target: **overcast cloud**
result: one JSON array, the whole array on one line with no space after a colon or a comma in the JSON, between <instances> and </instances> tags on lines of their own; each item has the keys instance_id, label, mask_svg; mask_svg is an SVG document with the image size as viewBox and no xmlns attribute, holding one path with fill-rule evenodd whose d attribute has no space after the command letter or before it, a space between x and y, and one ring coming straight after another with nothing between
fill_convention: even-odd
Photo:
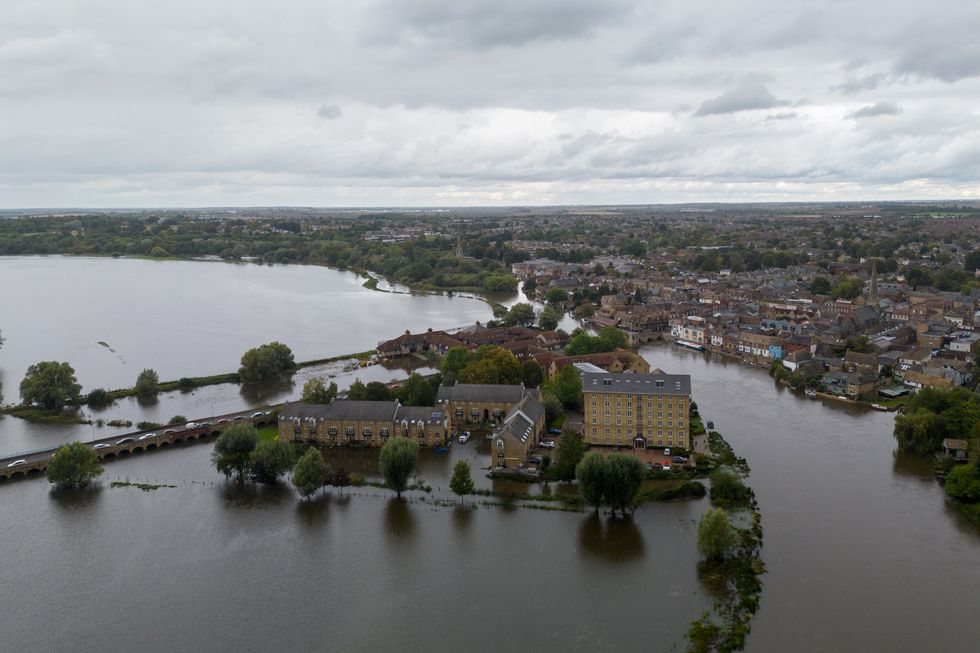
<instances>
[{"instance_id":1,"label":"overcast cloud","mask_svg":"<svg viewBox=\"0 0 980 653\"><path fill-rule=\"evenodd\" d=\"M838 0L713 2L708 0L473 0L469 1L197 0L6 0L0 22L0 207L274 205L470 205L822 199L980 198L980 4L960 0L842 2Z\"/></svg>"}]
</instances>

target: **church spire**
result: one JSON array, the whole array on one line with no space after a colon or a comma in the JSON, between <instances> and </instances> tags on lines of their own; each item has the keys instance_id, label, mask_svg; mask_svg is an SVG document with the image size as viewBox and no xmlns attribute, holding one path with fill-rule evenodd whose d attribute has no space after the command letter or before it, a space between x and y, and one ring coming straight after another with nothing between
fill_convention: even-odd
<instances>
[{"instance_id":1,"label":"church spire","mask_svg":"<svg viewBox=\"0 0 980 653\"><path fill-rule=\"evenodd\" d=\"M879 308L878 283L876 264L876 260L872 258L872 265L870 285L869 294L868 293L869 304L875 307L876 309Z\"/></svg>"}]
</instances>

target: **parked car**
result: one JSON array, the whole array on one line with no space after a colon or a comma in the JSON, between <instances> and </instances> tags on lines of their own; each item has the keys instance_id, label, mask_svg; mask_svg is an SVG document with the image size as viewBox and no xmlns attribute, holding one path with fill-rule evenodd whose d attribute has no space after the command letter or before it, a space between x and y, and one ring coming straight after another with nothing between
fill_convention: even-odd
<instances>
[{"instance_id":1,"label":"parked car","mask_svg":"<svg viewBox=\"0 0 980 653\"><path fill-rule=\"evenodd\" d=\"M117 446L118 445L135 442L133 437L132 437L124 437L116 442Z\"/></svg>"},{"instance_id":2,"label":"parked car","mask_svg":"<svg viewBox=\"0 0 980 653\"><path fill-rule=\"evenodd\" d=\"M549 434L560 435L562 431L561 430L560 428L556 428L552 427L547 429L547 433Z\"/></svg>"},{"instance_id":3,"label":"parked car","mask_svg":"<svg viewBox=\"0 0 980 653\"><path fill-rule=\"evenodd\" d=\"M187 423L186 423L184 428L187 429L193 429L198 428L202 425L196 422L189 422Z\"/></svg>"},{"instance_id":4,"label":"parked car","mask_svg":"<svg viewBox=\"0 0 980 653\"><path fill-rule=\"evenodd\" d=\"M139 437L138 440L142 441L154 437L158 435L157 433L148 433Z\"/></svg>"},{"instance_id":5,"label":"parked car","mask_svg":"<svg viewBox=\"0 0 980 653\"><path fill-rule=\"evenodd\" d=\"M217 423L218 425L227 424L229 420L222 418L223 419L219 419Z\"/></svg>"},{"instance_id":6,"label":"parked car","mask_svg":"<svg viewBox=\"0 0 980 653\"><path fill-rule=\"evenodd\" d=\"M686 464L688 461L687 457L676 455L672 457L672 462L682 464Z\"/></svg>"},{"instance_id":7,"label":"parked car","mask_svg":"<svg viewBox=\"0 0 980 653\"><path fill-rule=\"evenodd\" d=\"M262 411L258 411L254 413L253 412L252 417L253 419L263 417L267 414L266 413Z\"/></svg>"},{"instance_id":8,"label":"parked car","mask_svg":"<svg viewBox=\"0 0 980 653\"><path fill-rule=\"evenodd\" d=\"M107 448L111 446L110 444L106 443L97 443L99 444L95 444L93 448L97 450Z\"/></svg>"},{"instance_id":9,"label":"parked car","mask_svg":"<svg viewBox=\"0 0 980 653\"><path fill-rule=\"evenodd\" d=\"M470 436L470 432L468 431L464 431L462 432L461 432L458 439L459 443L464 444L469 440Z\"/></svg>"},{"instance_id":10,"label":"parked car","mask_svg":"<svg viewBox=\"0 0 980 653\"><path fill-rule=\"evenodd\" d=\"M26 464L26 459L18 459L8 464L7 467L9 468L24 464Z\"/></svg>"},{"instance_id":11,"label":"parked car","mask_svg":"<svg viewBox=\"0 0 980 653\"><path fill-rule=\"evenodd\" d=\"M662 468L664 472L665 471L669 471L671 470L671 466L669 463L665 463Z\"/></svg>"},{"instance_id":12,"label":"parked car","mask_svg":"<svg viewBox=\"0 0 980 653\"><path fill-rule=\"evenodd\" d=\"M242 415L239 415L232 418L236 421L246 419L246 416Z\"/></svg>"},{"instance_id":13,"label":"parked car","mask_svg":"<svg viewBox=\"0 0 980 653\"><path fill-rule=\"evenodd\" d=\"M648 471L652 471L655 469L654 465L655 464L651 462L647 462L646 465L646 467Z\"/></svg>"},{"instance_id":14,"label":"parked car","mask_svg":"<svg viewBox=\"0 0 980 653\"><path fill-rule=\"evenodd\" d=\"M655 471L659 471L663 470L663 465L660 463L653 463L651 468Z\"/></svg>"},{"instance_id":15,"label":"parked car","mask_svg":"<svg viewBox=\"0 0 980 653\"><path fill-rule=\"evenodd\" d=\"M554 441L547 440L545 441L540 442L540 446L544 448L551 449L555 448L556 445Z\"/></svg>"},{"instance_id":16,"label":"parked car","mask_svg":"<svg viewBox=\"0 0 980 653\"><path fill-rule=\"evenodd\" d=\"M533 455L528 457L527 461L533 464L540 465L542 462L542 457L535 455Z\"/></svg>"},{"instance_id":17,"label":"parked car","mask_svg":"<svg viewBox=\"0 0 980 653\"><path fill-rule=\"evenodd\" d=\"M175 429L167 429L164 433L165 435L169 435L177 433Z\"/></svg>"},{"instance_id":18,"label":"parked car","mask_svg":"<svg viewBox=\"0 0 980 653\"><path fill-rule=\"evenodd\" d=\"M668 448L665 448L663 452L665 456L670 456L671 454L671 450L668 446Z\"/></svg>"}]
</instances>

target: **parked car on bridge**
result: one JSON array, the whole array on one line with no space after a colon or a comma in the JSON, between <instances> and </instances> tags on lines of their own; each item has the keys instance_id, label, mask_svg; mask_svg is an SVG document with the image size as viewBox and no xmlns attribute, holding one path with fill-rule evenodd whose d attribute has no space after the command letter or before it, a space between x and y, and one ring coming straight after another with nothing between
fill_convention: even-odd
<instances>
[{"instance_id":1,"label":"parked car on bridge","mask_svg":"<svg viewBox=\"0 0 980 653\"><path fill-rule=\"evenodd\" d=\"M26 459L18 459L8 464L7 467L9 468L21 465L26 464Z\"/></svg>"},{"instance_id":2,"label":"parked car on bridge","mask_svg":"<svg viewBox=\"0 0 980 653\"><path fill-rule=\"evenodd\" d=\"M149 433L142 435L138 438L139 441L143 441L153 437L155 437L159 434L154 432L155 433Z\"/></svg>"},{"instance_id":3,"label":"parked car on bridge","mask_svg":"<svg viewBox=\"0 0 980 653\"><path fill-rule=\"evenodd\" d=\"M116 442L117 446L118 445L135 442L134 441L136 440L132 437L124 437Z\"/></svg>"},{"instance_id":4,"label":"parked car on bridge","mask_svg":"<svg viewBox=\"0 0 980 653\"><path fill-rule=\"evenodd\" d=\"M267 414L266 413L262 411L258 411L252 414L252 418L259 418L263 417Z\"/></svg>"},{"instance_id":5,"label":"parked car on bridge","mask_svg":"<svg viewBox=\"0 0 980 653\"><path fill-rule=\"evenodd\" d=\"M107 443L97 443L99 444L95 444L93 448L97 450L110 447L111 445Z\"/></svg>"},{"instance_id":6,"label":"parked car on bridge","mask_svg":"<svg viewBox=\"0 0 980 653\"><path fill-rule=\"evenodd\" d=\"M193 429L198 428L202 425L196 422L189 422L184 425L185 430L186 429Z\"/></svg>"}]
</instances>

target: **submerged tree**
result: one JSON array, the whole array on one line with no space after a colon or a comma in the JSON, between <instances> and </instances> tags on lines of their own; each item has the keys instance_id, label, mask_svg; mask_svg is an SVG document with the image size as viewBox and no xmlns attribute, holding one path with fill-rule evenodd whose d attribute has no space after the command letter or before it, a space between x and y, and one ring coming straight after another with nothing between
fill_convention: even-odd
<instances>
[{"instance_id":1,"label":"submerged tree","mask_svg":"<svg viewBox=\"0 0 980 653\"><path fill-rule=\"evenodd\" d=\"M277 440L260 442L255 448L251 455L251 476L260 483L274 483L292 467L295 459L292 445L288 442Z\"/></svg>"},{"instance_id":2,"label":"submerged tree","mask_svg":"<svg viewBox=\"0 0 980 653\"><path fill-rule=\"evenodd\" d=\"M293 470L292 481L298 492L306 499L328 483L331 473L330 466L325 462L321 452L316 447L310 447L298 460Z\"/></svg>"},{"instance_id":3,"label":"submerged tree","mask_svg":"<svg viewBox=\"0 0 980 653\"><path fill-rule=\"evenodd\" d=\"M697 546L700 553L709 561L719 561L727 557L735 542L735 533L724 510L717 508L711 508L704 515L698 525L697 538Z\"/></svg>"},{"instance_id":4,"label":"submerged tree","mask_svg":"<svg viewBox=\"0 0 980 653\"><path fill-rule=\"evenodd\" d=\"M158 390L159 378L157 372L150 368L142 370L138 376L134 388L135 392L140 396L149 396L157 394Z\"/></svg>"},{"instance_id":5,"label":"submerged tree","mask_svg":"<svg viewBox=\"0 0 980 653\"><path fill-rule=\"evenodd\" d=\"M450 481L450 487L454 494L462 497L474 493L475 487L472 479L470 466L467 461L460 459L455 463L452 477Z\"/></svg>"},{"instance_id":6,"label":"submerged tree","mask_svg":"<svg viewBox=\"0 0 980 653\"><path fill-rule=\"evenodd\" d=\"M380 471L388 487L396 491L399 498L402 492L406 489L408 481L415 467L418 456L419 448L417 443L404 437L392 437L384 444L379 457L379 465Z\"/></svg>"},{"instance_id":7,"label":"submerged tree","mask_svg":"<svg viewBox=\"0 0 980 653\"><path fill-rule=\"evenodd\" d=\"M216 441L212 457L212 461L218 471L229 478L234 474L239 482L243 482L249 473L252 459L252 454L258 443L258 433L254 426L247 424L236 424L225 429Z\"/></svg>"},{"instance_id":8,"label":"submerged tree","mask_svg":"<svg viewBox=\"0 0 980 653\"><path fill-rule=\"evenodd\" d=\"M576 467L575 476L578 483L580 492L584 500L598 511L603 499L606 483L607 467L605 459L599 453L591 452L583 457Z\"/></svg>"},{"instance_id":9,"label":"submerged tree","mask_svg":"<svg viewBox=\"0 0 980 653\"><path fill-rule=\"evenodd\" d=\"M88 484L90 480L102 474L103 469L99 462L98 456L94 450L79 441L68 444L62 445L55 453L49 461L45 472L49 482L60 488L80 488Z\"/></svg>"}]
</instances>

